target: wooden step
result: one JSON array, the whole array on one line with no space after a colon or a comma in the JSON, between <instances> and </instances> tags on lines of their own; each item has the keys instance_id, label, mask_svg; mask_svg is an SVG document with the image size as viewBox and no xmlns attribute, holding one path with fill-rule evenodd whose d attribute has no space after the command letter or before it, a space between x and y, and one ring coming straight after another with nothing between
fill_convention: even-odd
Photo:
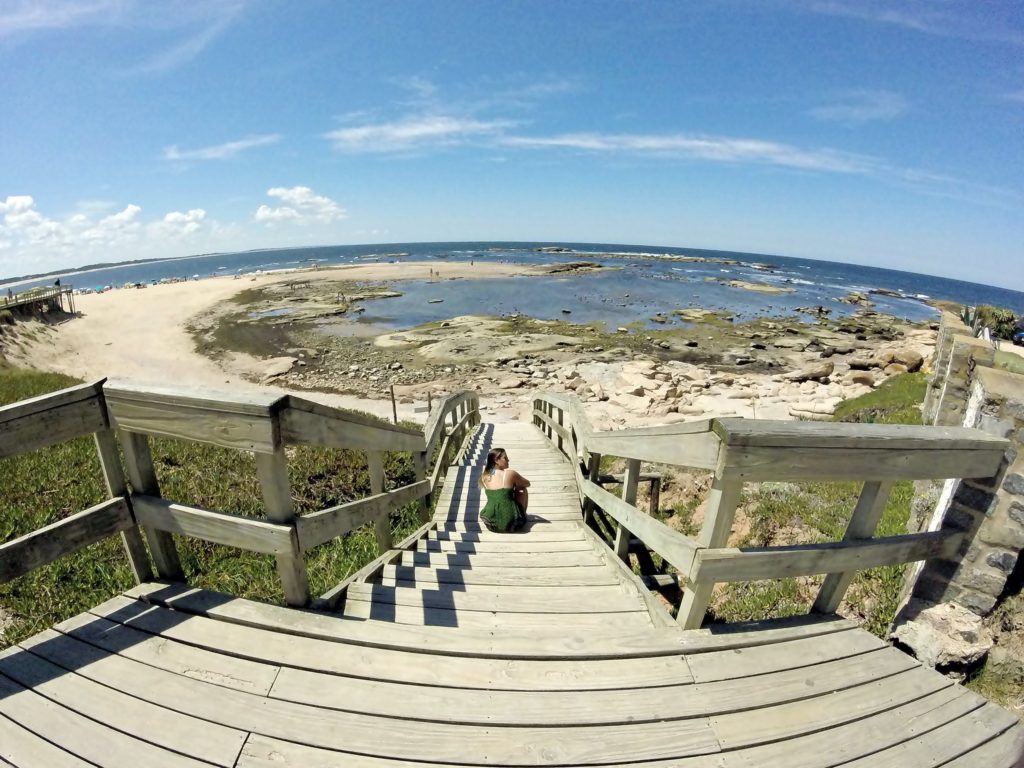
<instances>
[{"instance_id":1,"label":"wooden step","mask_svg":"<svg viewBox=\"0 0 1024 768\"><path fill-rule=\"evenodd\" d=\"M411 582L399 582L398 586L360 583L354 584L348 590L346 601L357 600L460 611L468 611L552 614L573 613L608 613L645 611L643 604L635 595L628 595L621 586L606 586L548 587L475 585L471 586L444 584L424 588Z\"/></svg>"},{"instance_id":2,"label":"wooden step","mask_svg":"<svg viewBox=\"0 0 1024 768\"><path fill-rule=\"evenodd\" d=\"M482 567L475 564L470 567L418 567L392 564L384 567L381 573L381 583L394 586L396 581L411 582L422 585L437 584L466 584L540 586L614 585L622 583L613 570L604 565L578 566L571 568L551 568L537 567L526 570L513 567Z\"/></svg>"}]
</instances>

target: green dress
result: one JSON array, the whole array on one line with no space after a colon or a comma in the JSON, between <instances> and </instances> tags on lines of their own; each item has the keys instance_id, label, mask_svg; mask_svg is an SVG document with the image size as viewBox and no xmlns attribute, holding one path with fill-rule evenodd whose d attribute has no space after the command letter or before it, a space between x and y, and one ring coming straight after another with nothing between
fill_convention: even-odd
<instances>
[{"instance_id":1,"label":"green dress","mask_svg":"<svg viewBox=\"0 0 1024 768\"><path fill-rule=\"evenodd\" d=\"M486 504L480 513L480 517L485 521L491 530L503 532L515 531L521 529L526 524L526 517L516 501L514 496L515 490L511 488L485 489L487 500Z\"/></svg>"}]
</instances>

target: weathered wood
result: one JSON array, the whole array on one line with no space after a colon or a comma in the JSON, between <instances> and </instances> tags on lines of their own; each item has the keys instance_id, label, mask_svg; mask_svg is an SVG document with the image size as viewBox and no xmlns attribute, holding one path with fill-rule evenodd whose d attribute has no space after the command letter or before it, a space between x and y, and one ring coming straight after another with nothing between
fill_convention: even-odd
<instances>
[{"instance_id":1,"label":"weathered wood","mask_svg":"<svg viewBox=\"0 0 1024 768\"><path fill-rule=\"evenodd\" d=\"M294 524L295 517L291 499L286 457L283 450L280 449L273 453L256 453L256 467L267 515L272 522ZM277 568L288 605L302 606L309 600L308 579L298 536L291 540L292 550L286 553L280 553L276 555Z\"/></svg>"},{"instance_id":2,"label":"weathered wood","mask_svg":"<svg viewBox=\"0 0 1024 768\"><path fill-rule=\"evenodd\" d=\"M117 497L103 502L71 516L0 545L0 583L6 582L117 533L131 528L136 525L124 497Z\"/></svg>"},{"instance_id":3,"label":"weathered wood","mask_svg":"<svg viewBox=\"0 0 1024 768\"><path fill-rule=\"evenodd\" d=\"M841 571L859 570L938 557L949 557L956 553L963 541L964 533L953 530L942 530L917 534L861 540L757 549L738 549L730 548L702 550L698 552L694 577L701 583L712 583L781 578Z\"/></svg>"},{"instance_id":4,"label":"weathered wood","mask_svg":"<svg viewBox=\"0 0 1024 768\"><path fill-rule=\"evenodd\" d=\"M722 547L727 543L742 490L742 479L727 474L719 467L713 481L703 525L697 539L698 547ZM685 629L695 629L701 627L714 584L700 572L700 557L705 550L701 549L697 554L691 568L681 572L687 575L687 582L677 614L678 621Z\"/></svg>"},{"instance_id":5,"label":"weathered wood","mask_svg":"<svg viewBox=\"0 0 1024 768\"><path fill-rule=\"evenodd\" d=\"M383 458L383 452L377 451L367 451L368 470L372 495L379 495L383 493L384 489L385 476ZM392 545L392 535L390 521L390 514L377 517L373 523L379 552L382 553L390 549Z\"/></svg>"},{"instance_id":6,"label":"weathered wood","mask_svg":"<svg viewBox=\"0 0 1024 768\"><path fill-rule=\"evenodd\" d=\"M862 540L872 538L884 512L894 482L881 482L875 481L865 483L842 541ZM855 576L855 572L833 573L827 575L818 593L812 610L821 613L834 613L838 608L850 584Z\"/></svg>"},{"instance_id":7,"label":"weathered wood","mask_svg":"<svg viewBox=\"0 0 1024 768\"><path fill-rule=\"evenodd\" d=\"M105 430L108 426L106 412L100 392L102 381L91 384L81 385L9 405L0 407L0 458L24 454L82 436Z\"/></svg>"},{"instance_id":8,"label":"weathered wood","mask_svg":"<svg viewBox=\"0 0 1024 768\"><path fill-rule=\"evenodd\" d=\"M331 448L373 451L418 451L424 448L424 437L414 430L389 424L361 415L334 408L293 396L288 396L287 403L280 413L281 437L286 444L305 444Z\"/></svg>"},{"instance_id":9,"label":"weathered wood","mask_svg":"<svg viewBox=\"0 0 1024 768\"><path fill-rule=\"evenodd\" d=\"M108 494L112 497L129 497L129 492L118 453L117 444L114 432L108 428L95 433L94 438ZM136 584L151 579L153 575L149 557L138 526L134 526L121 532L122 541Z\"/></svg>"},{"instance_id":10,"label":"weathered wood","mask_svg":"<svg viewBox=\"0 0 1024 768\"><path fill-rule=\"evenodd\" d=\"M281 524L179 504L165 499L137 494L131 498L139 524L154 529L196 538L249 551L270 554L288 554L295 550L295 531L293 526Z\"/></svg>"},{"instance_id":11,"label":"weathered wood","mask_svg":"<svg viewBox=\"0 0 1024 768\"><path fill-rule=\"evenodd\" d=\"M144 388L128 384L107 382L104 391L112 423L120 430L211 444L234 449L266 453L275 451L281 445L279 415L288 397L263 392L243 393L216 392L209 390L148 386Z\"/></svg>"},{"instance_id":12,"label":"weathered wood","mask_svg":"<svg viewBox=\"0 0 1024 768\"><path fill-rule=\"evenodd\" d=\"M119 432L119 441L123 451L128 478L135 492L154 497L160 497L160 491L147 436L131 432ZM183 580L183 573L173 538L169 532L153 530L143 527L143 532L150 551L157 575L161 578L171 580Z\"/></svg>"},{"instance_id":13,"label":"weathered wood","mask_svg":"<svg viewBox=\"0 0 1024 768\"><path fill-rule=\"evenodd\" d=\"M295 520L299 549L304 551L345 534L365 524L379 520L386 519L389 513L421 497L429 488L427 481L420 481L390 491L301 516Z\"/></svg>"},{"instance_id":14,"label":"weathered wood","mask_svg":"<svg viewBox=\"0 0 1024 768\"><path fill-rule=\"evenodd\" d=\"M587 453L586 471L586 479L595 484L599 484L601 457L600 453ZM587 496L581 484L580 486L580 492L583 498L582 502L583 508L583 517L585 522L590 523L594 508L594 501Z\"/></svg>"},{"instance_id":15,"label":"weathered wood","mask_svg":"<svg viewBox=\"0 0 1024 768\"><path fill-rule=\"evenodd\" d=\"M995 473L1003 456L1003 449L963 449L948 447L942 450L932 447L921 450L895 448L759 447L728 448L726 456L728 470L747 481L860 480L874 481L883 480L950 478L961 477L988 477Z\"/></svg>"},{"instance_id":16,"label":"weathered wood","mask_svg":"<svg viewBox=\"0 0 1024 768\"><path fill-rule=\"evenodd\" d=\"M641 466L641 462L637 459L628 459L623 481L622 500L631 506L635 508L638 488L638 482ZM614 544L614 552L619 559L628 564L629 560L629 542L632 535L628 528L620 522L617 528Z\"/></svg>"},{"instance_id":17,"label":"weathered wood","mask_svg":"<svg viewBox=\"0 0 1024 768\"><path fill-rule=\"evenodd\" d=\"M413 452L412 457L414 472L414 477L417 484L427 479L427 470L429 458L429 454L425 451L421 452ZM419 516L422 522L427 523L430 519L431 494L432 490L429 483L426 483L424 495L419 498Z\"/></svg>"}]
</instances>

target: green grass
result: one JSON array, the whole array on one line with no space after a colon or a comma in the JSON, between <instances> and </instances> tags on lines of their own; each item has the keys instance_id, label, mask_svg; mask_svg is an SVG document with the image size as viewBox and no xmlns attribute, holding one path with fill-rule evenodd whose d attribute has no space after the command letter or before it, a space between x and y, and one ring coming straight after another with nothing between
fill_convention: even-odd
<instances>
[{"instance_id":1,"label":"green grass","mask_svg":"<svg viewBox=\"0 0 1024 768\"><path fill-rule=\"evenodd\" d=\"M750 533L737 546L762 547L799 543L815 543L842 539L862 486L855 482L762 483L746 509L751 525ZM823 577L809 578L727 584L720 588L713 601L712 612L715 619L726 621L752 620L807 613ZM926 388L925 375L914 373L893 377L871 393L840 404L834 419L849 422L891 424L901 423L921 424L920 407ZM857 617L866 629L883 637L894 615L902 587L905 564L859 571L846 594L845 614ZM877 537L905 534L913 493L913 483L901 480L895 484L876 532ZM799 531L799 541L792 540Z\"/></svg>"},{"instance_id":2,"label":"green grass","mask_svg":"<svg viewBox=\"0 0 1024 768\"><path fill-rule=\"evenodd\" d=\"M22 456L0 459L0 541L7 541L74 514L107 498L92 438L84 437ZM15 642L99 603L131 586L132 579L119 537L112 537L0 586L0 607L14 616L14 624L6 631L5 642ZM262 517L262 503L253 454L187 442L161 439L152 441L152 453L162 496L178 502L236 514ZM187 538L175 537L188 583L249 598L280 601L283 597L273 558ZM322 449L303 446L288 450L290 480L296 513L304 514L368 495L370 488L364 452ZM379 554L371 525L314 549L306 554L311 594L319 595ZM0 406L72 385L78 382L64 376L0 367ZM409 483L415 478L409 453L386 453L385 474L388 489ZM396 542L420 526L415 503L391 515Z\"/></svg>"}]
</instances>

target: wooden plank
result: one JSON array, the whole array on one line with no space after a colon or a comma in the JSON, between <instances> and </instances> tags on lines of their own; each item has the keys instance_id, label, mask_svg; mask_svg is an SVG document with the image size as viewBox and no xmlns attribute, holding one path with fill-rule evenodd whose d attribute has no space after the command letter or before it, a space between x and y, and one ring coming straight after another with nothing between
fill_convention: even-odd
<instances>
[{"instance_id":1,"label":"wooden plank","mask_svg":"<svg viewBox=\"0 0 1024 768\"><path fill-rule=\"evenodd\" d=\"M160 497L160 491L147 436L141 434L121 431L118 436L124 454L125 468L130 482L135 492L154 497ZM171 533L144 528L142 530L149 548L157 575L161 578L171 580L182 580L184 576Z\"/></svg>"},{"instance_id":2,"label":"wooden plank","mask_svg":"<svg viewBox=\"0 0 1024 768\"><path fill-rule=\"evenodd\" d=\"M578 522L574 521L566 523L553 523L539 524L529 531L529 538L531 542L561 542L580 541L584 539L583 527ZM434 530L429 532L427 539L433 541L466 542L496 542L507 541L507 536L502 533L489 531L485 528L471 531L463 528L456 530Z\"/></svg>"},{"instance_id":3,"label":"wooden plank","mask_svg":"<svg viewBox=\"0 0 1024 768\"><path fill-rule=\"evenodd\" d=\"M413 430L377 421L370 418L289 396L287 407L282 410L280 416L281 437L285 443L313 445L330 448L375 451L414 451L423 450L424 442L422 435Z\"/></svg>"},{"instance_id":4,"label":"wooden plank","mask_svg":"<svg viewBox=\"0 0 1024 768\"><path fill-rule=\"evenodd\" d=\"M93 764L89 763L54 745L0 714L0 766L46 766L50 768L94 768ZM0 695L2 695L3 680L0 680Z\"/></svg>"},{"instance_id":5,"label":"wooden plank","mask_svg":"<svg viewBox=\"0 0 1024 768\"><path fill-rule=\"evenodd\" d=\"M135 523L125 499L118 497L101 503L4 544L0 545L0 583L11 580L117 533L134 527Z\"/></svg>"},{"instance_id":6,"label":"wooden plank","mask_svg":"<svg viewBox=\"0 0 1024 768\"><path fill-rule=\"evenodd\" d=\"M277 523L295 524L295 517L291 500L287 464L287 460L283 449L279 449L273 453L256 453L256 468L267 515L270 520ZM286 600L289 605L298 606L304 605L309 599L308 578L298 536L291 538L292 551L275 555L278 573L281 580Z\"/></svg>"},{"instance_id":7,"label":"wooden plank","mask_svg":"<svg viewBox=\"0 0 1024 768\"><path fill-rule=\"evenodd\" d=\"M1017 726L1007 730L998 736L973 750L949 762L944 764L945 768L976 768L981 765L987 768L1019 768L1021 759L1024 758L1024 728Z\"/></svg>"},{"instance_id":8,"label":"wooden plank","mask_svg":"<svg viewBox=\"0 0 1024 768\"><path fill-rule=\"evenodd\" d=\"M711 718L712 727L723 750L730 750L791 737L835 726L894 708L953 685L952 681L933 670L917 667L855 688L784 704L760 708L755 712L741 712L721 715Z\"/></svg>"},{"instance_id":9,"label":"wooden plank","mask_svg":"<svg viewBox=\"0 0 1024 768\"><path fill-rule=\"evenodd\" d=\"M131 697L115 689L98 684L91 679L95 666L121 663L139 666L50 630L46 630L21 645L24 650L12 648L0 653L0 673L61 706L102 723L109 723L122 732L159 748L154 755L167 750L220 766L232 766L246 737L244 732L202 720Z\"/></svg>"},{"instance_id":10,"label":"wooden plank","mask_svg":"<svg viewBox=\"0 0 1024 768\"><path fill-rule=\"evenodd\" d=\"M120 768L137 768L141 764L172 768L208 766L207 762L201 762L152 745L146 741L139 740L82 715L0 674L0 715L4 716L56 746L92 764Z\"/></svg>"},{"instance_id":11,"label":"wooden plank","mask_svg":"<svg viewBox=\"0 0 1024 768\"><path fill-rule=\"evenodd\" d=\"M179 666L191 664L190 649L207 655L196 660L196 674L184 673L199 680L214 672L211 682L245 690L238 681L255 680L251 685L270 686L281 665L341 676L393 681L425 686L458 685L460 681L472 681L474 686L492 690L581 690L639 688L693 682L686 659L679 653L653 657L583 658L493 658L444 653L441 658L420 648L398 649L349 644L339 645L339 641L288 634L186 614L184 619L174 612L119 596L94 609L92 613L111 617L127 632L144 632L150 641L118 644L118 634L100 631L80 638L140 661L146 661L145 647L154 643L158 662L150 664L183 674L165 659L180 659ZM274 670L268 682L264 670Z\"/></svg>"},{"instance_id":12,"label":"wooden plank","mask_svg":"<svg viewBox=\"0 0 1024 768\"><path fill-rule=\"evenodd\" d=\"M395 581L410 582L423 585L440 584L530 586L558 586L567 587L583 585L620 585L620 579L606 565L576 566L569 568L554 568L536 567L525 570L518 568L483 567L476 564L463 568L441 567L435 568L390 564L383 567L380 577L382 584L394 586Z\"/></svg>"},{"instance_id":13,"label":"wooden plank","mask_svg":"<svg viewBox=\"0 0 1024 768\"><path fill-rule=\"evenodd\" d=\"M472 555L463 553L433 552L423 552L415 551L402 553L401 564L411 566L448 567L511 567L528 568L541 567L545 568L556 567L570 568L582 565L594 565L605 564L600 555L592 551L561 553L483 553Z\"/></svg>"},{"instance_id":14,"label":"wooden plank","mask_svg":"<svg viewBox=\"0 0 1024 768\"><path fill-rule=\"evenodd\" d=\"M424 590L408 586L403 581L397 588L376 584L354 584L350 586L347 598L349 602L356 600L470 612L474 611L543 614L639 612L645 610L637 596L628 594L617 586L579 586L571 588L550 587L480 586L462 589L447 585Z\"/></svg>"},{"instance_id":15,"label":"wooden plank","mask_svg":"<svg viewBox=\"0 0 1024 768\"><path fill-rule=\"evenodd\" d=\"M414 479L418 483L426 480L429 458L430 454L425 451L421 452L412 452L412 459L414 471ZM428 484L426 492L419 500L419 515L421 522L426 523L430 521L431 494L432 490Z\"/></svg>"},{"instance_id":16,"label":"wooden plank","mask_svg":"<svg viewBox=\"0 0 1024 768\"><path fill-rule=\"evenodd\" d=\"M884 512L893 485L893 481L885 482L872 481L864 484L854 511L842 541L862 540L872 538ZM847 590L855 575L853 571L839 573L833 572L827 575L818 593L812 610L821 613L834 613L838 608Z\"/></svg>"},{"instance_id":17,"label":"wooden plank","mask_svg":"<svg viewBox=\"0 0 1024 768\"><path fill-rule=\"evenodd\" d=\"M129 497L129 491L118 453L116 438L113 430L105 429L94 434L94 439L109 497ZM136 584L153 578L152 569L141 533L136 525L121 532L122 541Z\"/></svg>"},{"instance_id":18,"label":"wooden plank","mask_svg":"<svg viewBox=\"0 0 1024 768\"><path fill-rule=\"evenodd\" d=\"M698 553L694 578L704 583L756 580L864 569L925 559L952 557L958 550L965 534L952 529L932 532L872 539L864 541L832 542L761 549L745 549L727 548L702 550Z\"/></svg>"},{"instance_id":19,"label":"wooden plank","mask_svg":"<svg viewBox=\"0 0 1024 768\"><path fill-rule=\"evenodd\" d=\"M298 517L294 522L297 532L299 549L304 551L345 534L365 524L387 517L390 513L423 496L429 489L427 481L423 480L383 493Z\"/></svg>"},{"instance_id":20,"label":"wooden plank","mask_svg":"<svg viewBox=\"0 0 1024 768\"><path fill-rule=\"evenodd\" d=\"M291 553L296 550L294 526L273 523L262 520L183 505L164 499L138 494L134 494L132 500L138 522L150 528L188 536L249 551L271 554Z\"/></svg>"},{"instance_id":21,"label":"wooden plank","mask_svg":"<svg viewBox=\"0 0 1024 768\"><path fill-rule=\"evenodd\" d=\"M108 424L101 394L104 379L94 382L78 385L6 405L0 407L0 457L23 454L36 449L72 438L106 429Z\"/></svg>"},{"instance_id":22,"label":"wooden plank","mask_svg":"<svg viewBox=\"0 0 1024 768\"><path fill-rule=\"evenodd\" d=\"M638 488L638 482L641 466L641 462L637 459L628 459L623 483L622 500L627 504L635 508ZM613 549L617 557L625 563L629 564L629 542L632 534L625 525L620 522L616 530Z\"/></svg>"},{"instance_id":23,"label":"wooden plank","mask_svg":"<svg viewBox=\"0 0 1024 768\"><path fill-rule=\"evenodd\" d=\"M650 631L625 633L609 625L600 635L578 635L569 630L543 635L536 633L520 635L510 631L496 636L464 632L419 630L362 622L340 621L335 617L252 601L176 583L150 582L127 590L125 595L190 614L214 617L221 621L263 628L291 635L322 638L348 643L403 650L414 648L423 653L500 658L633 658L734 649L823 635L856 627L854 622L836 617L815 615L748 623L684 632Z\"/></svg>"},{"instance_id":24,"label":"wooden plank","mask_svg":"<svg viewBox=\"0 0 1024 768\"><path fill-rule=\"evenodd\" d=\"M970 477L988 477L996 472L1003 455L1003 449L931 449L927 450L852 448L783 448L773 447L733 447L726 453L727 469L747 481L873 480L934 479Z\"/></svg>"},{"instance_id":25,"label":"wooden plank","mask_svg":"<svg viewBox=\"0 0 1024 768\"><path fill-rule=\"evenodd\" d=\"M953 445L962 450L1005 450L1006 441L977 429L958 427L941 427L898 424L894 425L757 419L731 417L714 419L713 429L729 447L832 448L859 447L890 450L947 450Z\"/></svg>"},{"instance_id":26,"label":"wooden plank","mask_svg":"<svg viewBox=\"0 0 1024 768\"><path fill-rule=\"evenodd\" d=\"M238 658L244 652L244 648L224 649L214 644L213 649L200 647L201 643L174 642L161 637L158 633L193 622L209 620L198 617L181 617L166 609L151 607L136 601L118 597L55 626L54 630L107 652L119 655L144 664L198 680L260 695L268 694L279 669L276 664ZM222 639L236 627L219 622L216 636ZM257 643L264 638L258 635L251 639ZM107 614L118 621L102 618ZM138 623L129 625L130 620Z\"/></svg>"},{"instance_id":27,"label":"wooden plank","mask_svg":"<svg viewBox=\"0 0 1024 768\"><path fill-rule=\"evenodd\" d=\"M593 551L593 545L581 537L571 541L542 541L533 539L529 533L508 534L503 540L462 541L430 540L421 541L417 544L416 551L435 552L452 552L470 554L478 553L555 552L566 552Z\"/></svg>"},{"instance_id":28,"label":"wooden plank","mask_svg":"<svg viewBox=\"0 0 1024 768\"><path fill-rule=\"evenodd\" d=\"M272 452L281 446L278 412L286 401L286 396L258 393L246 394L164 387L137 388L122 384L108 384L104 389L108 409L113 425L120 430L211 444L233 449L265 453Z\"/></svg>"}]
</instances>

